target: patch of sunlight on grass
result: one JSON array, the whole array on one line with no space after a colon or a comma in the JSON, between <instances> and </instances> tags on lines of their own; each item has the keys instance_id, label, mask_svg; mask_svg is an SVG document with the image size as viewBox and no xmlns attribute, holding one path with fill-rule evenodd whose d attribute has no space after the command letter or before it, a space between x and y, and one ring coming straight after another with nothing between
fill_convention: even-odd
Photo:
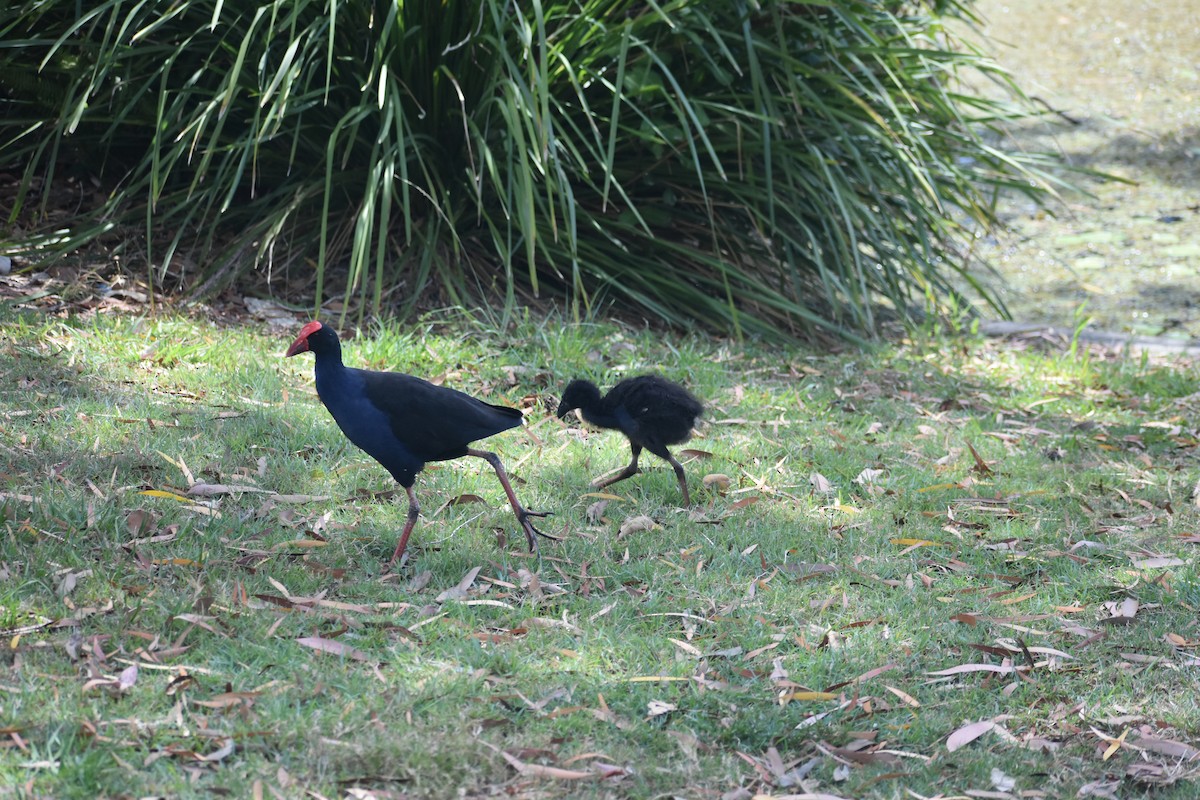
<instances>
[{"instance_id":1,"label":"patch of sunlight on grass","mask_svg":"<svg viewBox=\"0 0 1200 800\"><path fill-rule=\"evenodd\" d=\"M579 797L818 792L857 798L992 790L991 769L1071 794L1111 773L1166 782L1181 761L1144 745L1099 758L1105 736L1152 737L1185 754L1198 747L1196 709L1182 702L1196 658L1197 571L1194 365L1015 350L992 342L931 337L863 353L816 355L602 325L528 321L503 332L461 320L379 328L345 342L348 364L410 371L527 411L526 427L491 438L529 507L553 511L540 557L528 554L490 469L466 459L430 466L415 485L424 507L402 573L383 573L407 505L384 470L344 441L312 390L312 364L281 358L293 332L274 335L177 318L62 321L0 309L0 526L0 623L10 660L0 683L6 716L23 743L0 752L0 777L44 795L72 796L76 785L103 792L199 797L261 784L264 792L335 794L347 785L439 798L450 784L475 793L567 790ZM552 417L564 383L581 375L605 384L651 369L686 382L708 407L684 461L696 506L683 510L670 467L647 458L644 473L597 494L589 483L628 462L625 439ZM989 720L1003 728L950 753L946 739L965 723ZM195 485L239 487L212 495L188 494ZM593 776L564 784L554 769Z\"/></svg>"}]
</instances>

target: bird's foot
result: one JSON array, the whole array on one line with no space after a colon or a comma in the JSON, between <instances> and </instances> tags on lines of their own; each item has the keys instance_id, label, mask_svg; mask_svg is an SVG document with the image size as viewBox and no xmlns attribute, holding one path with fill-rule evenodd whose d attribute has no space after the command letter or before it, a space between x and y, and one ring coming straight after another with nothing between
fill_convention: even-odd
<instances>
[{"instance_id":1,"label":"bird's foot","mask_svg":"<svg viewBox=\"0 0 1200 800\"><path fill-rule=\"evenodd\" d=\"M537 550L535 535L555 541L561 541L560 537L555 536L542 532L530 521L530 517L544 518L552 515L553 512L538 512L522 509L517 515L518 520L525 531L530 551L533 552Z\"/></svg>"},{"instance_id":2,"label":"bird's foot","mask_svg":"<svg viewBox=\"0 0 1200 800\"><path fill-rule=\"evenodd\" d=\"M385 576L391 574L397 574L401 572L408 563L408 554L404 553L398 558L394 556L384 563L381 575Z\"/></svg>"}]
</instances>

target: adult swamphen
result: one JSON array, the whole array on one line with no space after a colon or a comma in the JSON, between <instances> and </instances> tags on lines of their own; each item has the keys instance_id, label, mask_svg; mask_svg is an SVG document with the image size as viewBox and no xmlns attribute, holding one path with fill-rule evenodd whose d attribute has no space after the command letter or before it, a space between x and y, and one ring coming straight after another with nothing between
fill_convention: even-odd
<instances>
[{"instance_id":1,"label":"adult swamphen","mask_svg":"<svg viewBox=\"0 0 1200 800\"><path fill-rule=\"evenodd\" d=\"M701 402L683 387L656 375L643 375L620 381L603 397L595 384L585 380L572 380L564 391L556 414L561 419L573 409L579 409L585 421L602 428L618 429L631 441L632 461L617 476L592 484L597 488L602 488L637 474L639 455L644 448L670 463L678 480L685 506L690 506L690 496L683 467L668 451L667 445L681 443L687 440L703 409Z\"/></svg>"},{"instance_id":2,"label":"adult swamphen","mask_svg":"<svg viewBox=\"0 0 1200 800\"><path fill-rule=\"evenodd\" d=\"M401 558L420 511L413 487L416 476L427 462L449 460L469 455L485 459L497 474L518 521L524 530L531 553L537 549L535 535L556 538L538 531L529 517L545 517L547 513L531 512L520 505L499 458L494 453L470 448L472 442L521 425L522 413L517 409L486 403L461 392L401 373L371 371L347 367L342 362L340 341L335 331L317 320L305 325L286 352L285 358L309 351L315 355L315 380L318 396L348 439L380 463L406 491L409 502L406 522L388 567Z\"/></svg>"}]
</instances>

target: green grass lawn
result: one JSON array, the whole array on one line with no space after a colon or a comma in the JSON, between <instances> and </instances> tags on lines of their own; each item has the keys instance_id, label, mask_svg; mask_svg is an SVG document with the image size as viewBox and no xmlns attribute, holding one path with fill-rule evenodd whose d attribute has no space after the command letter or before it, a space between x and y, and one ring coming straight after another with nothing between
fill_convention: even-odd
<instances>
[{"instance_id":1,"label":"green grass lawn","mask_svg":"<svg viewBox=\"0 0 1200 800\"><path fill-rule=\"evenodd\" d=\"M0 744L0 796L77 797L806 797L1194 797L1200 762L1199 676L1196 368L934 337L862 353L819 355L600 325L529 323L503 334L461 321L384 330L344 342L347 364L415 373L493 401L527 408L527 427L486 440L502 457L527 507L554 512L542 529L562 537L531 557L491 469L476 458L430 466L416 482L424 511L398 574L383 574L407 507L386 472L342 438L313 391L311 357L281 358L296 330L272 334L179 318L56 319L9 306L0 312ZM697 507L683 510L671 468L646 455L643 474L597 494L588 482L627 463L628 446L620 436L552 418L557 393L572 376L611 382L650 369L684 382L708 403L707 420L683 454Z\"/></svg>"}]
</instances>

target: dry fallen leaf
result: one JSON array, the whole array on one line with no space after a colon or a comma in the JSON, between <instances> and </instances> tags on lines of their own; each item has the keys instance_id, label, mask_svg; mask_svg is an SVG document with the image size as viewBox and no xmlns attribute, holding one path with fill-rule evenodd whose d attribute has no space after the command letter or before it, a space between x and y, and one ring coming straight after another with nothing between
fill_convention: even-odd
<instances>
[{"instance_id":1,"label":"dry fallen leaf","mask_svg":"<svg viewBox=\"0 0 1200 800\"><path fill-rule=\"evenodd\" d=\"M623 536L637 532L652 530L658 527L657 523L651 517L644 515L639 515L626 519L621 525L618 536Z\"/></svg>"},{"instance_id":2,"label":"dry fallen leaf","mask_svg":"<svg viewBox=\"0 0 1200 800\"><path fill-rule=\"evenodd\" d=\"M973 458L975 463L973 471L981 475L991 475L993 471L983 459L979 455L969 440L966 445Z\"/></svg>"},{"instance_id":3,"label":"dry fallen leaf","mask_svg":"<svg viewBox=\"0 0 1200 800\"><path fill-rule=\"evenodd\" d=\"M433 574L431 570L426 570L413 577L408 584L408 591L415 593L422 591L432 580Z\"/></svg>"},{"instance_id":4,"label":"dry fallen leaf","mask_svg":"<svg viewBox=\"0 0 1200 800\"><path fill-rule=\"evenodd\" d=\"M939 543L927 539L907 538L895 538L888 541L893 544L909 547L939 546Z\"/></svg>"},{"instance_id":5,"label":"dry fallen leaf","mask_svg":"<svg viewBox=\"0 0 1200 800\"><path fill-rule=\"evenodd\" d=\"M782 705L792 701L825 701L838 699L839 695L831 692L813 691L795 691L787 693L781 695L779 699L780 704Z\"/></svg>"},{"instance_id":6,"label":"dry fallen leaf","mask_svg":"<svg viewBox=\"0 0 1200 800\"><path fill-rule=\"evenodd\" d=\"M610 501L606 500L599 500L588 505L585 514L588 523L593 525L602 523L604 520L604 512Z\"/></svg>"},{"instance_id":7,"label":"dry fallen leaf","mask_svg":"<svg viewBox=\"0 0 1200 800\"><path fill-rule=\"evenodd\" d=\"M1139 602L1134 598L1125 598L1120 601L1105 601L1103 605L1109 613L1109 617L1101 620L1101 622L1111 624L1127 624L1133 621L1139 609Z\"/></svg>"},{"instance_id":8,"label":"dry fallen leaf","mask_svg":"<svg viewBox=\"0 0 1200 800\"><path fill-rule=\"evenodd\" d=\"M245 493L262 493L271 494L271 491L257 487L245 485L236 485L196 483L187 490L187 494L192 496L209 497L228 494Z\"/></svg>"},{"instance_id":9,"label":"dry fallen leaf","mask_svg":"<svg viewBox=\"0 0 1200 800\"><path fill-rule=\"evenodd\" d=\"M1179 558L1160 556L1147 558L1137 559L1132 559L1132 564L1135 568L1142 569L1149 569L1182 566L1188 563L1184 560Z\"/></svg>"},{"instance_id":10,"label":"dry fallen leaf","mask_svg":"<svg viewBox=\"0 0 1200 800\"><path fill-rule=\"evenodd\" d=\"M1103 780L1090 782L1081 786L1077 792L1075 797L1082 798L1090 797L1111 798L1115 798L1119 797L1117 792L1120 788L1122 782L1119 780Z\"/></svg>"},{"instance_id":11,"label":"dry fallen leaf","mask_svg":"<svg viewBox=\"0 0 1200 800\"><path fill-rule=\"evenodd\" d=\"M662 701L651 701L647 704L648 712L648 718L664 715L674 711L678 710L678 706L674 704Z\"/></svg>"},{"instance_id":12,"label":"dry fallen leaf","mask_svg":"<svg viewBox=\"0 0 1200 800\"><path fill-rule=\"evenodd\" d=\"M927 675L940 677L945 676L950 676L975 672L989 672L999 674L1012 674L1016 669L1010 665L972 664L964 664L943 670L927 672Z\"/></svg>"},{"instance_id":13,"label":"dry fallen leaf","mask_svg":"<svg viewBox=\"0 0 1200 800\"><path fill-rule=\"evenodd\" d=\"M287 494L272 495L269 499L276 502L302 504L312 502L323 502L329 500L331 496L325 495Z\"/></svg>"},{"instance_id":14,"label":"dry fallen leaf","mask_svg":"<svg viewBox=\"0 0 1200 800\"><path fill-rule=\"evenodd\" d=\"M731 480L728 475L721 473L711 473L704 476L702 480L703 485L718 492L724 492L728 490L731 484Z\"/></svg>"},{"instance_id":15,"label":"dry fallen leaf","mask_svg":"<svg viewBox=\"0 0 1200 800\"><path fill-rule=\"evenodd\" d=\"M853 480L852 482L862 485L874 484L879 477L884 474L885 470L881 469L866 468L861 471Z\"/></svg>"},{"instance_id":16,"label":"dry fallen leaf","mask_svg":"<svg viewBox=\"0 0 1200 800\"><path fill-rule=\"evenodd\" d=\"M597 774L589 771L571 770L556 767L530 763L522 761L502 750L497 750L501 756L523 776L542 777L558 780L580 780L599 777Z\"/></svg>"},{"instance_id":17,"label":"dry fallen leaf","mask_svg":"<svg viewBox=\"0 0 1200 800\"><path fill-rule=\"evenodd\" d=\"M226 737L221 747L209 754L196 754L197 760L208 762L215 762L223 760L233 753L235 748L234 739L231 737Z\"/></svg>"},{"instance_id":18,"label":"dry fallen leaf","mask_svg":"<svg viewBox=\"0 0 1200 800\"><path fill-rule=\"evenodd\" d=\"M274 545L269 549L273 553L281 551L300 550L327 547L328 543L318 539L301 539L296 540L281 542Z\"/></svg>"},{"instance_id":19,"label":"dry fallen leaf","mask_svg":"<svg viewBox=\"0 0 1200 800\"><path fill-rule=\"evenodd\" d=\"M695 657L700 658L703 654L701 650L693 645L685 641L669 637L666 638L677 647L684 652Z\"/></svg>"},{"instance_id":20,"label":"dry fallen leaf","mask_svg":"<svg viewBox=\"0 0 1200 800\"><path fill-rule=\"evenodd\" d=\"M92 576L92 570L85 570L78 572L68 570L57 586L57 594L61 597L66 597L74 591L78 584L79 579Z\"/></svg>"},{"instance_id":21,"label":"dry fallen leaf","mask_svg":"<svg viewBox=\"0 0 1200 800\"><path fill-rule=\"evenodd\" d=\"M132 687L135 683L138 677L138 666L135 664L128 667L121 672L118 677L118 688L121 690L126 690Z\"/></svg>"},{"instance_id":22,"label":"dry fallen leaf","mask_svg":"<svg viewBox=\"0 0 1200 800\"><path fill-rule=\"evenodd\" d=\"M456 586L446 590L441 593L435 598L435 602L440 603L450 600L459 600L466 597L481 568L477 566L467 572Z\"/></svg>"},{"instance_id":23,"label":"dry fallen leaf","mask_svg":"<svg viewBox=\"0 0 1200 800\"><path fill-rule=\"evenodd\" d=\"M897 688L885 684L885 688L896 696L906 704L914 708L919 708L920 704L917 700L907 693Z\"/></svg>"},{"instance_id":24,"label":"dry fallen leaf","mask_svg":"<svg viewBox=\"0 0 1200 800\"><path fill-rule=\"evenodd\" d=\"M1110 744L1102 755L1101 760L1106 761L1119 751L1124 744L1127 736L1131 729L1127 728L1123 731L1119 737L1112 737L1102 733L1093 727L1092 731Z\"/></svg>"},{"instance_id":25,"label":"dry fallen leaf","mask_svg":"<svg viewBox=\"0 0 1200 800\"><path fill-rule=\"evenodd\" d=\"M1133 737L1128 741L1132 746L1160 754L1175 759L1187 762L1196 761L1200 756L1200 750L1189 744L1158 737L1148 736L1135 732Z\"/></svg>"},{"instance_id":26,"label":"dry fallen leaf","mask_svg":"<svg viewBox=\"0 0 1200 800\"><path fill-rule=\"evenodd\" d=\"M212 698L205 700L192 699L188 701L193 705L197 705L209 708L218 709L234 708L244 706L248 707L252 705L255 698L259 696L260 692L231 692L219 693Z\"/></svg>"},{"instance_id":27,"label":"dry fallen leaf","mask_svg":"<svg viewBox=\"0 0 1200 800\"><path fill-rule=\"evenodd\" d=\"M969 744L983 735L997 727L997 723L991 719L966 724L954 731L947 739L946 745L949 752L953 752Z\"/></svg>"},{"instance_id":28,"label":"dry fallen leaf","mask_svg":"<svg viewBox=\"0 0 1200 800\"><path fill-rule=\"evenodd\" d=\"M359 661L371 661L370 657L362 651L338 641L316 636L298 638L295 642L318 651L340 656Z\"/></svg>"},{"instance_id":29,"label":"dry fallen leaf","mask_svg":"<svg viewBox=\"0 0 1200 800\"><path fill-rule=\"evenodd\" d=\"M208 621L215 620L215 617L190 613L181 613L172 618L177 619L199 627L212 633L223 637L228 638L226 634L212 626Z\"/></svg>"},{"instance_id":30,"label":"dry fallen leaf","mask_svg":"<svg viewBox=\"0 0 1200 800\"><path fill-rule=\"evenodd\" d=\"M996 768L992 768L990 775L990 779L993 787L1000 792L1011 792L1016 786L1016 780L1002 771L1001 769Z\"/></svg>"},{"instance_id":31,"label":"dry fallen leaf","mask_svg":"<svg viewBox=\"0 0 1200 800\"><path fill-rule=\"evenodd\" d=\"M154 516L151 512L139 509L130 512L126 517L126 525L130 534L136 537L142 533L151 531L155 529L155 520Z\"/></svg>"},{"instance_id":32,"label":"dry fallen leaf","mask_svg":"<svg viewBox=\"0 0 1200 800\"><path fill-rule=\"evenodd\" d=\"M139 492L140 495L164 499L170 499L182 502L189 502L189 498L174 492L162 490L152 489Z\"/></svg>"},{"instance_id":33,"label":"dry fallen leaf","mask_svg":"<svg viewBox=\"0 0 1200 800\"><path fill-rule=\"evenodd\" d=\"M810 475L809 480L815 492L821 494L831 494L834 490L832 485L826 477L819 473L814 472Z\"/></svg>"}]
</instances>

